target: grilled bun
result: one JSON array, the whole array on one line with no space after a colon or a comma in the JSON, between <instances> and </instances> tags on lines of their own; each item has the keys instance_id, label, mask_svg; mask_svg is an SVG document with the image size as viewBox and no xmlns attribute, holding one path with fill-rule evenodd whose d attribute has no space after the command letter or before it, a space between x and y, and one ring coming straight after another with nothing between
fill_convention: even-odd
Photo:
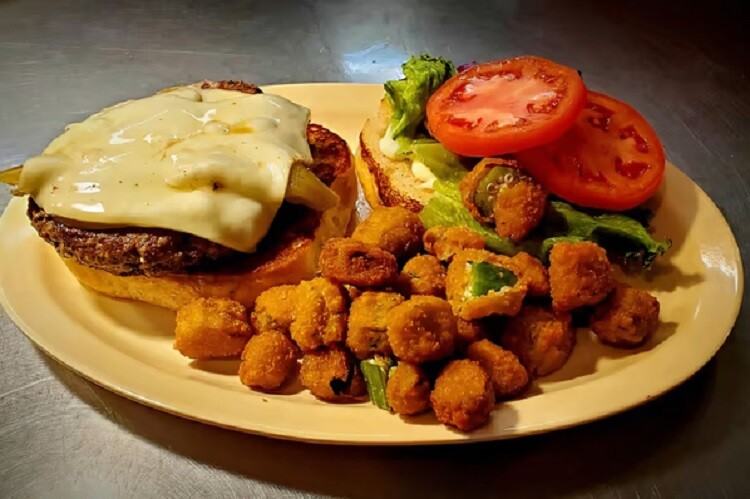
<instances>
[{"instance_id":1,"label":"grilled bun","mask_svg":"<svg viewBox=\"0 0 750 499\"><path fill-rule=\"evenodd\" d=\"M422 187L423 181L415 177L411 170L412 160L394 160L384 155L381 151L379 142L386 132L391 113L388 103L383 99L376 115L367 120L361 132L359 147L356 159L356 170L366 198L370 206L401 206L415 212L420 212L432 195L432 190Z\"/></svg>"}]
</instances>

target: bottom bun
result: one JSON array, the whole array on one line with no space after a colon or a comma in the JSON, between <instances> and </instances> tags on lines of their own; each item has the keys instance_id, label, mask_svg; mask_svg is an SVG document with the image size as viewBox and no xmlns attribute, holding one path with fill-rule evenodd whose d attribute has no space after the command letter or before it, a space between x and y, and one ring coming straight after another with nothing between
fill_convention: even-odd
<instances>
[{"instance_id":1,"label":"bottom bun","mask_svg":"<svg viewBox=\"0 0 750 499\"><path fill-rule=\"evenodd\" d=\"M274 286L285 284L294 284L313 277L317 269L318 259L322 246L328 239L344 235L353 211L357 194L357 186L354 168L350 167L339 173L330 186L340 197L340 203L322 214L313 235L296 237L278 249L273 258L237 272L228 271L157 277L135 276L118 276L82 265L72 259L63 259L68 268L83 285L90 289L113 297L136 300L171 309L176 309L200 297L219 297L230 298L250 307L260 293Z\"/></svg>"}]
</instances>

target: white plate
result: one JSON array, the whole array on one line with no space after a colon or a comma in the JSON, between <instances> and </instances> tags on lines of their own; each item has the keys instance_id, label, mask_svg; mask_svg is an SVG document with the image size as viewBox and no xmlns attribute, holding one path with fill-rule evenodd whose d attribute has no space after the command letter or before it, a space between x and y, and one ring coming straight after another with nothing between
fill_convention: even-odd
<instances>
[{"instance_id":1,"label":"white plate","mask_svg":"<svg viewBox=\"0 0 750 499\"><path fill-rule=\"evenodd\" d=\"M53 250L38 237L25 218L26 199L12 199L0 221L0 301L7 312L29 338L52 357L97 384L136 401L184 417L224 427L281 438L320 442L363 444L402 444L455 443L509 438L573 426L631 408L661 394L688 378L712 357L725 340L738 314L743 286L743 273L739 252L732 233L721 213L701 189L675 167L669 165L661 204L655 219L656 234L673 238L674 248L656 264L651 274L634 283L656 294L662 305L662 324L652 341L645 347L631 352L601 346L584 330L579 331L579 343L564 369L538 382L525 398L498 405L488 426L469 434L454 432L437 423L432 416L422 416L408 422L366 403L350 405L321 403L305 392L271 395L252 392L241 385L236 375L237 361L191 362L172 349L173 313L158 308L101 297L82 288L66 269ZM341 134L355 149L360 128L382 97L382 85L334 84L268 86L264 90L281 94L311 108L314 120Z\"/></svg>"}]
</instances>

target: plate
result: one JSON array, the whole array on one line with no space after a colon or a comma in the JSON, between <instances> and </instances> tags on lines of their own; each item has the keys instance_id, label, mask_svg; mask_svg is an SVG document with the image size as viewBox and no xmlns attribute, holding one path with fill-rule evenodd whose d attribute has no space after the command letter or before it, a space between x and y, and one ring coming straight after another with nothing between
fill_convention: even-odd
<instances>
[{"instance_id":1,"label":"plate","mask_svg":"<svg viewBox=\"0 0 750 499\"><path fill-rule=\"evenodd\" d=\"M223 427L285 439L343 444L398 445L472 442L510 438L564 428L605 417L646 402L684 381L703 366L725 341L738 314L743 286L742 263L734 237L722 214L701 189L674 166L669 164L654 223L657 236L673 238L673 249L656 263L649 275L634 282L655 294L662 304L662 324L649 345L631 352L599 345L587 330L578 330L578 345L565 368L537 382L525 398L498 405L488 426L469 434L452 431L427 414L407 421L369 404L331 404L320 402L295 386L282 395L252 392L238 382L236 361L197 362L188 360L172 349L173 313L146 305L110 299L83 289L67 271L52 249L37 236L25 217L26 199L12 198L0 221L0 302L22 331L47 354L91 381L135 401L177 415ZM313 119L343 136L355 149L360 128L367 117L375 111L383 93L381 85L339 84L268 85L264 91L278 93L311 108Z\"/></svg>"}]
</instances>

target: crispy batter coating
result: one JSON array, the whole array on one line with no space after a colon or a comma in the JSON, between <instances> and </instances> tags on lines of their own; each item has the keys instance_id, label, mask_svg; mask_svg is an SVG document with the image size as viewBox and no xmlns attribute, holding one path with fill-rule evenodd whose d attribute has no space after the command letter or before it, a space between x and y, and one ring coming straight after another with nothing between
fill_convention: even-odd
<instances>
[{"instance_id":1,"label":"crispy batter coating","mask_svg":"<svg viewBox=\"0 0 750 499\"><path fill-rule=\"evenodd\" d=\"M401 360L418 364L424 362L443 359L451 355L454 351L457 332L456 319L451 310L450 304L442 299L430 296L414 296L391 310L388 319L388 339L394 354Z\"/></svg>"},{"instance_id":2,"label":"crispy batter coating","mask_svg":"<svg viewBox=\"0 0 750 499\"><path fill-rule=\"evenodd\" d=\"M360 223L355 229L351 237L355 240L381 249L394 255L398 260L403 261L417 254L422 248L422 239L425 229L418 215L404 207L378 207L373 210L369 217Z\"/></svg>"},{"instance_id":3,"label":"crispy batter coating","mask_svg":"<svg viewBox=\"0 0 750 499\"><path fill-rule=\"evenodd\" d=\"M346 337L346 345L361 361L370 358L375 354L390 356L392 352L388 341L387 326L388 315L392 309L403 302L404 298L398 293L365 291L353 301L349 311L348 330Z\"/></svg>"},{"instance_id":4,"label":"crispy batter coating","mask_svg":"<svg viewBox=\"0 0 750 499\"><path fill-rule=\"evenodd\" d=\"M660 304L657 299L647 292L624 284L618 283L606 301L599 304L595 309L590 321L590 327L603 343L618 347L629 348L640 346L648 340L657 328L659 323Z\"/></svg>"},{"instance_id":5,"label":"crispy batter coating","mask_svg":"<svg viewBox=\"0 0 750 499\"><path fill-rule=\"evenodd\" d=\"M288 337L279 331L271 330L254 336L249 340L242 353L242 361L239 368L239 376L242 383L249 387L268 391L277 389L294 373L297 363L297 352L295 346Z\"/></svg>"},{"instance_id":6,"label":"crispy batter coating","mask_svg":"<svg viewBox=\"0 0 750 499\"><path fill-rule=\"evenodd\" d=\"M323 276L340 283L363 287L380 287L394 282L398 275L398 265L394 255L379 248L348 238L334 238L327 241L321 252L320 259L320 269Z\"/></svg>"},{"instance_id":7,"label":"crispy batter coating","mask_svg":"<svg viewBox=\"0 0 750 499\"><path fill-rule=\"evenodd\" d=\"M527 176L520 176L513 180L502 184L498 190L494 205L494 215L496 231L500 236L509 238L516 242L520 241L541 222L547 207L547 195L540 185Z\"/></svg>"},{"instance_id":8,"label":"crispy batter coating","mask_svg":"<svg viewBox=\"0 0 750 499\"><path fill-rule=\"evenodd\" d=\"M345 349L338 347L333 347L306 352L303 358L300 373L300 382L316 397L323 400L336 401L348 396L356 373L355 367L351 357Z\"/></svg>"},{"instance_id":9,"label":"crispy batter coating","mask_svg":"<svg viewBox=\"0 0 750 499\"><path fill-rule=\"evenodd\" d=\"M512 270L518 270L518 273L527 281L528 295L537 297L549 295L550 290L548 272L540 260L524 252L520 252L511 258L511 262L516 267Z\"/></svg>"},{"instance_id":10,"label":"crispy batter coating","mask_svg":"<svg viewBox=\"0 0 750 499\"><path fill-rule=\"evenodd\" d=\"M437 418L442 423L453 426L463 431L471 431L487 423L495 402L493 386L488 375L478 362L470 360L453 360L442 371L436 380L430 399Z\"/></svg>"},{"instance_id":11,"label":"crispy batter coating","mask_svg":"<svg viewBox=\"0 0 750 499\"><path fill-rule=\"evenodd\" d=\"M240 354L252 333L248 320L247 310L242 304L226 298L212 298L198 298L177 310L174 347L184 356L194 359L204 359L234 357Z\"/></svg>"},{"instance_id":12,"label":"crispy batter coating","mask_svg":"<svg viewBox=\"0 0 750 499\"><path fill-rule=\"evenodd\" d=\"M386 395L388 403L395 412L402 415L414 415L428 410L430 406L430 383L428 377L419 366L405 362L399 362L396 368L391 370L387 384Z\"/></svg>"},{"instance_id":13,"label":"crispy batter coating","mask_svg":"<svg viewBox=\"0 0 750 499\"><path fill-rule=\"evenodd\" d=\"M528 373L525 368L513 353L486 339L470 345L467 352L467 358L476 361L483 367L490 377L493 386L496 400L510 398L521 394L528 387L530 379Z\"/></svg>"},{"instance_id":14,"label":"crispy batter coating","mask_svg":"<svg viewBox=\"0 0 750 499\"><path fill-rule=\"evenodd\" d=\"M297 285L281 285L269 289L260 294L256 300L251 315L251 322L256 332L263 333L261 332L277 331L288 335L291 324L294 305L296 300L295 295L297 289Z\"/></svg>"},{"instance_id":15,"label":"crispy batter coating","mask_svg":"<svg viewBox=\"0 0 750 499\"><path fill-rule=\"evenodd\" d=\"M613 287L614 283L611 266L604 249L594 243L588 242L568 243L562 242L554 245L550 253L550 260L549 277L553 308L560 311L568 311L581 306L595 305L605 299Z\"/></svg>"},{"instance_id":16,"label":"crispy batter coating","mask_svg":"<svg viewBox=\"0 0 750 499\"><path fill-rule=\"evenodd\" d=\"M545 376L561 368L565 363L571 354L576 341L575 332L571 325L571 319L569 314L562 312L554 313L539 306L525 306L519 314L509 320L505 331L502 337L502 346L516 355L532 377Z\"/></svg>"},{"instance_id":17,"label":"crispy batter coating","mask_svg":"<svg viewBox=\"0 0 750 499\"><path fill-rule=\"evenodd\" d=\"M457 341L459 349L463 349L476 342L488 337L489 332L487 328L487 324L481 320L466 320L459 318L457 320Z\"/></svg>"},{"instance_id":18,"label":"crispy batter coating","mask_svg":"<svg viewBox=\"0 0 750 499\"><path fill-rule=\"evenodd\" d=\"M291 337L300 349L305 352L324 346L343 343L346 331L347 315L347 303L346 292L342 286L333 283L324 278L316 278L311 280L300 283L295 294L296 302L294 308L293 319L290 326Z\"/></svg>"},{"instance_id":19,"label":"crispy batter coating","mask_svg":"<svg viewBox=\"0 0 750 499\"><path fill-rule=\"evenodd\" d=\"M496 167L518 168L518 164L516 160L501 158L484 158L475 165L470 172L463 177L459 185L459 190L461 194L462 202L476 220L485 224L492 224L493 220L492 213L487 212L485 208L477 205L476 198L477 193L482 185L488 179L486 178ZM494 197L499 186L496 182L493 186L486 185L486 189L492 189L492 193L486 192Z\"/></svg>"},{"instance_id":20,"label":"crispy batter coating","mask_svg":"<svg viewBox=\"0 0 750 499\"><path fill-rule=\"evenodd\" d=\"M437 257L439 260L448 262L460 251L468 249L485 249L485 240L481 235L467 227L461 226L457 227L434 227L425 232L424 239L425 250L429 253Z\"/></svg>"},{"instance_id":21,"label":"crispy batter coating","mask_svg":"<svg viewBox=\"0 0 750 499\"><path fill-rule=\"evenodd\" d=\"M527 290L527 281L519 275L511 258L484 250L464 250L456 254L449 266L446 281L446 295L458 317L465 320L472 320L494 315L516 315L520 309ZM505 287L497 291L490 291L484 296L474 296L467 290L471 280L472 264L479 262L487 262L513 271L518 279L514 285Z\"/></svg>"},{"instance_id":22,"label":"crispy batter coating","mask_svg":"<svg viewBox=\"0 0 750 499\"><path fill-rule=\"evenodd\" d=\"M445 295L445 286L446 270L435 256L431 255L418 255L409 260L404 266L398 278L398 289L404 294L408 296L415 295L429 295L441 297Z\"/></svg>"}]
</instances>

